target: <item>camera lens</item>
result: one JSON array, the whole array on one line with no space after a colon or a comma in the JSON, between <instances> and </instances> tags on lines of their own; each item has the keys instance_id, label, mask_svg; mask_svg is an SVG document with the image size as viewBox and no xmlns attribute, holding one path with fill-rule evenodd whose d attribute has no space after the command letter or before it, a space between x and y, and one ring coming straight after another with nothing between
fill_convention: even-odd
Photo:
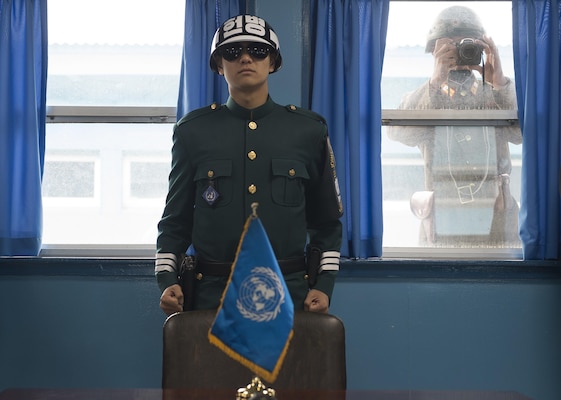
<instances>
[{"instance_id":1,"label":"camera lens","mask_svg":"<svg viewBox=\"0 0 561 400\"><path fill-rule=\"evenodd\" d=\"M473 59L476 55L477 54L476 51L477 49L472 45L466 45L461 48L461 57L465 59Z\"/></svg>"},{"instance_id":2,"label":"camera lens","mask_svg":"<svg viewBox=\"0 0 561 400\"><path fill-rule=\"evenodd\" d=\"M482 47L476 44L474 39L466 38L461 40L459 44L457 45L458 49L458 57L459 55L458 64L461 65L477 65L481 63Z\"/></svg>"}]
</instances>

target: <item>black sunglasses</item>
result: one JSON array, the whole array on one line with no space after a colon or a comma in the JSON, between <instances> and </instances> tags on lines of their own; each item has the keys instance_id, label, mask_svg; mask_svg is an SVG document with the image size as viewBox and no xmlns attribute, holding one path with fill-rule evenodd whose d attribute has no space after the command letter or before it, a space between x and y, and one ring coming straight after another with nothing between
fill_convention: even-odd
<instances>
[{"instance_id":1,"label":"black sunglasses","mask_svg":"<svg viewBox=\"0 0 561 400\"><path fill-rule=\"evenodd\" d=\"M231 62L239 58L245 49L250 56L256 59L263 60L273 51L272 47L263 43L249 43L243 45L239 43L234 43L232 44L223 46L220 51L220 55L227 61Z\"/></svg>"}]
</instances>

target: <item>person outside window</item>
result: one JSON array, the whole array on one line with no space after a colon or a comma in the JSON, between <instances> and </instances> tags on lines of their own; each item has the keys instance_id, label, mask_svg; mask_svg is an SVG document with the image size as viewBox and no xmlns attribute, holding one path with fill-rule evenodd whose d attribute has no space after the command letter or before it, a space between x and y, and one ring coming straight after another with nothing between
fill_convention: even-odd
<instances>
[{"instance_id":1,"label":"person outside window","mask_svg":"<svg viewBox=\"0 0 561 400\"><path fill-rule=\"evenodd\" d=\"M414 193L411 199L411 209L421 220L420 244L451 247L465 245L486 246L519 246L518 223L518 205L510 190L511 161L509 143L521 144L521 130L516 126L390 126L388 130L388 137L409 146L418 146L424 161L425 183L424 190ZM403 98L399 109L421 110L434 109L473 110L505 110L516 109L515 84L504 75L497 47L491 37L487 36L478 15L471 9L461 6L452 6L441 11L429 31L425 51L434 56L434 71L427 82Z\"/></svg>"},{"instance_id":2,"label":"person outside window","mask_svg":"<svg viewBox=\"0 0 561 400\"><path fill-rule=\"evenodd\" d=\"M229 97L224 105L215 104L190 112L175 125L173 138L172 167L166 204L159 224L155 273L161 292L160 307L167 314L182 311L188 299L194 298L194 309L217 309L225 288L245 221L252 211L251 203L259 203L259 214L281 268L295 308L327 313L339 264L342 229L342 205L335 170L335 161L329 140L326 122L319 114L292 105L284 106L276 104L269 95L268 76L281 68L282 60L278 38L271 26L259 16L241 15L229 19L216 32L211 46L210 69L224 77L228 85ZM196 254L195 278L190 291L178 283L178 271L185 252L190 245Z\"/></svg>"}]
</instances>

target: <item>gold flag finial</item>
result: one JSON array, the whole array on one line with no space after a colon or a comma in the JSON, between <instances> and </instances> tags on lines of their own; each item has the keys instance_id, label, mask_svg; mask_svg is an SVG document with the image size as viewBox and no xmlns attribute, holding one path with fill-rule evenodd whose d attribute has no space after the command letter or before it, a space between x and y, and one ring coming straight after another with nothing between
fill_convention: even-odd
<instances>
[{"instance_id":1,"label":"gold flag finial","mask_svg":"<svg viewBox=\"0 0 561 400\"><path fill-rule=\"evenodd\" d=\"M259 204L260 203L255 202L251 204L252 212L252 218L254 219L258 218L257 212L257 208Z\"/></svg>"},{"instance_id":2,"label":"gold flag finial","mask_svg":"<svg viewBox=\"0 0 561 400\"><path fill-rule=\"evenodd\" d=\"M247 400L245 399L254 400L276 400L276 391L272 388L267 388L258 377L254 377L251 383L244 388L239 388L236 396L236 400Z\"/></svg>"}]
</instances>

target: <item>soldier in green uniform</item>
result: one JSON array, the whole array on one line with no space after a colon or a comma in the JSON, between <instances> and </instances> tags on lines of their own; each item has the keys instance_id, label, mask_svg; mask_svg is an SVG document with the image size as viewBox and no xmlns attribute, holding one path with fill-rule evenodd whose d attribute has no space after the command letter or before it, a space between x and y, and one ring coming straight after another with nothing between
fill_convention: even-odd
<instances>
[{"instance_id":1,"label":"soldier in green uniform","mask_svg":"<svg viewBox=\"0 0 561 400\"><path fill-rule=\"evenodd\" d=\"M161 292L160 306L166 314L182 311L187 298L194 295L194 309L217 308L226 285L245 220L252 211L251 203L259 203L259 214L279 263L296 309L327 313L339 263L342 228L340 220L342 207L335 169L335 162L329 141L326 121L319 115L292 105L284 106L276 104L268 93L268 75L278 70L282 64L278 38L269 24L258 16L240 15L226 21L216 32L211 48L210 68L226 78L230 96L225 104L215 104L190 112L176 124L173 137L172 162L166 205L159 226L155 272ZM178 272L183 254L190 245L196 251L196 270L192 293L186 293L178 281Z\"/></svg>"}]
</instances>

